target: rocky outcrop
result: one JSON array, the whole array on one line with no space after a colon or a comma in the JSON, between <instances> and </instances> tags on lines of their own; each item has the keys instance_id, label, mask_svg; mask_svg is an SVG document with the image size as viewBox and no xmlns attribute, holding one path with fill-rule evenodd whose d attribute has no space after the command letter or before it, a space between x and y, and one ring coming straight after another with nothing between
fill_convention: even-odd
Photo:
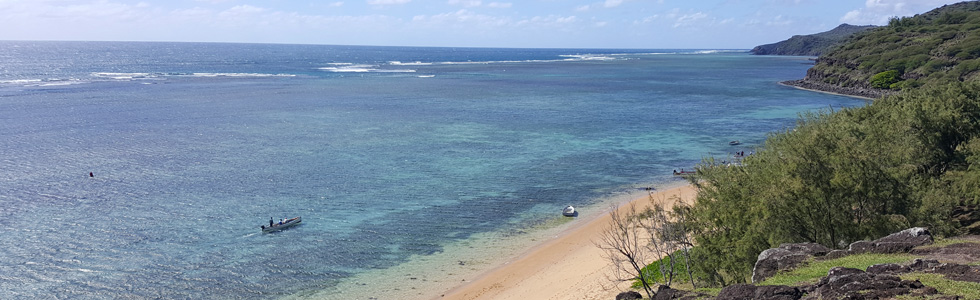
<instances>
[{"instance_id":1,"label":"rocky outcrop","mask_svg":"<svg viewBox=\"0 0 980 300\"><path fill-rule=\"evenodd\" d=\"M832 250L819 244L811 243L784 244L777 248L767 249L760 254L753 269L752 282L756 283L774 275L779 271L792 269L811 258L820 258L833 259L853 254L868 253L907 253L915 247L930 244L933 240L931 235L926 228L916 227L900 231L874 241L860 241L852 243L847 250Z\"/></svg>"},{"instance_id":2,"label":"rocky outcrop","mask_svg":"<svg viewBox=\"0 0 980 300\"><path fill-rule=\"evenodd\" d=\"M931 244L933 241L931 234L926 228L920 227L915 227L904 230L873 241L858 241L850 244L847 250L836 250L832 251L822 258L829 259L834 259L854 254L871 253L881 253L885 254L896 253L908 253L914 248L919 246Z\"/></svg>"},{"instance_id":3,"label":"rocky outcrop","mask_svg":"<svg viewBox=\"0 0 980 300\"><path fill-rule=\"evenodd\" d=\"M643 298L642 294L638 292L634 291L626 291L628 292L623 292L618 294L615 299L618 300L639 300Z\"/></svg>"},{"instance_id":4,"label":"rocky outcrop","mask_svg":"<svg viewBox=\"0 0 980 300\"><path fill-rule=\"evenodd\" d=\"M915 259L908 267L910 272L920 272L941 274L948 279L952 280L972 282L980 283L980 266L973 266L954 263L941 263L937 260L933 260Z\"/></svg>"},{"instance_id":5,"label":"rocky outcrop","mask_svg":"<svg viewBox=\"0 0 980 300\"><path fill-rule=\"evenodd\" d=\"M876 99L885 96L895 94L895 91L877 89L865 87L857 86L846 87L822 82L808 77L804 79L787 81L781 82L782 84L809 90L859 97L865 98Z\"/></svg>"},{"instance_id":6,"label":"rocky outcrop","mask_svg":"<svg viewBox=\"0 0 980 300\"><path fill-rule=\"evenodd\" d=\"M858 269L839 267L835 267L828 272L828 276L824 277L816 284L805 288L807 296L801 299L813 300L822 299L886 299L902 295L910 295L914 297L921 297L925 295L934 295L938 293L935 288L927 287L918 281L903 280L897 276L888 274L866 272Z\"/></svg>"},{"instance_id":7,"label":"rocky outcrop","mask_svg":"<svg viewBox=\"0 0 980 300\"><path fill-rule=\"evenodd\" d=\"M779 271L795 268L803 262L815 256L823 256L832 250L820 244L812 243L798 243L796 244L785 244L781 245L777 248L772 248L764 251L759 255L756 263L753 269L752 282L756 283L774 275Z\"/></svg>"},{"instance_id":8,"label":"rocky outcrop","mask_svg":"<svg viewBox=\"0 0 980 300\"><path fill-rule=\"evenodd\" d=\"M705 299L711 296L706 294L696 292L673 289L669 287L665 286L660 286L654 295L652 300L690 300Z\"/></svg>"},{"instance_id":9,"label":"rocky outcrop","mask_svg":"<svg viewBox=\"0 0 980 300\"><path fill-rule=\"evenodd\" d=\"M952 244L942 247L933 247L913 249L910 253L917 256L920 256L924 259L930 259L934 260L939 259L948 262L967 264L974 263L980 261L980 236L975 235L971 236L964 236L956 238L962 242Z\"/></svg>"},{"instance_id":10,"label":"rocky outcrop","mask_svg":"<svg viewBox=\"0 0 980 300\"><path fill-rule=\"evenodd\" d=\"M803 295L803 291L796 287L786 286L758 286L747 284L737 284L723 288L715 300L738 300L745 299L768 300L793 300L800 299Z\"/></svg>"},{"instance_id":11,"label":"rocky outcrop","mask_svg":"<svg viewBox=\"0 0 980 300\"><path fill-rule=\"evenodd\" d=\"M862 26L857 26L846 24L842 24L832 30L820 33L807 35L797 35L783 41L771 44L762 45L754 47L750 52L757 55L786 55L809 56L818 56L827 51L827 50L840 44L849 37L857 33L872 29L876 27L872 25Z\"/></svg>"}]
</instances>

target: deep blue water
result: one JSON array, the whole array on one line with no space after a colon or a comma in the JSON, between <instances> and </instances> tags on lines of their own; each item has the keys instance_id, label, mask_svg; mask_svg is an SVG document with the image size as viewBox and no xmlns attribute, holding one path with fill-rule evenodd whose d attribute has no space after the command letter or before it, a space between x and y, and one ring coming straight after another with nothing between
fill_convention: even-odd
<instances>
[{"instance_id":1,"label":"deep blue water","mask_svg":"<svg viewBox=\"0 0 980 300\"><path fill-rule=\"evenodd\" d=\"M354 275L444 251L446 245L481 233L521 228L554 217L565 204L589 207L616 193L675 182L670 170L691 167L707 156L722 157L760 144L768 132L788 129L801 111L863 105L861 100L798 90L776 84L780 81L801 78L809 66L807 58L752 56L744 52L675 50L423 48L239 44L69 42L0 42L0 246L0 299L53 298L265 298L330 289ZM275 234L260 234L258 226L273 218L303 216L305 225ZM744 146L728 146L730 140L741 140Z\"/></svg>"}]
</instances>

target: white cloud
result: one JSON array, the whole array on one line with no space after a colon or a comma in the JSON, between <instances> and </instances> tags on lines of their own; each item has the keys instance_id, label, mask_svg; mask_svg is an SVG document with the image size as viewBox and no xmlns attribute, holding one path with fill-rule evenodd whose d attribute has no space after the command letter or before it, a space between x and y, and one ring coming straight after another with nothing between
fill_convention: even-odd
<instances>
[{"instance_id":1,"label":"white cloud","mask_svg":"<svg viewBox=\"0 0 980 300\"><path fill-rule=\"evenodd\" d=\"M840 18L840 22L858 25L872 24L875 25L885 25L890 18L915 15L916 14L923 13L946 4L958 3L962 0L866 0L865 7L850 11Z\"/></svg>"},{"instance_id":2,"label":"white cloud","mask_svg":"<svg viewBox=\"0 0 980 300\"><path fill-rule=\"evenodd\" d=\"M605 0L603 6L607 8L617 7L623 4L624 0Z\"/></svg>"},{"instance_id":3,"label":"white cloud","mask_svg":"<svg viewBox=\"0 0 980 300\"><path fill-rule=\"evenodd\" d=\"M482 1L478 0L449 0L447 4L454 5L461 5L465 7L478 7L482 5Z\"/></svg>"},{"instance_id":4,"label":"white cloud","mask_svg":"<svg viewBox=\"0 0 980 300\"><path fill-rule=\"evenodd\" d=\"M367 0L367 4L374 6L383 6L396 5L400 5L405 4L411 2L411 0Z\"/></svg>"},{"instance_id":5,"label":"white cloud","mask_svg":"<svg viewBox=\"0 0 980 300\"><path fill-rule=\"evenodd\" d=\"M673 26L674 28L694 25L698 23L709 16L706 14L701 12L697 12L697 13L681 15L682 16L677 17L675 22Z\"/></svg>"}]
</instances>

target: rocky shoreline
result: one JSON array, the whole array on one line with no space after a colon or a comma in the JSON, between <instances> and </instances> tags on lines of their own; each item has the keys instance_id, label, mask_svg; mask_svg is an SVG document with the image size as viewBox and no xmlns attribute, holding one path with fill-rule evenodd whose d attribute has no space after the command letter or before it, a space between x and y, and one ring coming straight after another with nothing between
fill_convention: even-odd
<instances>
[{"instance_id":1,"label":"rocky shoreline","mask_svg":"<svg viewBox=\"0 0 980 300\"><path fill-rule=\"evenodd\" d=\"M787 244L761 252L753 272L753 284L737 284L726 287L715 297L701 293L660 286L652 300L691 299L733 300L738 299L786 300L853 299L890 299L901 297L953 300L962 298L955 295L944 295L934 287L927 286L918 280L905 280L898 275L915 272L937 274L954 281L980 283L980 266L976 265L980 258L980 236L960 236L961 242L939 247L921 248L934 242L927 228L910 228L874 241L861 241L853 243L845 250L833 250L813 243ZM811 259L832 259L860 253L880 253L884 254L905 253L920 257L904 264L893 263L873 265L864 270L841 267L830 268L827 275L815 283L797 286L775 285L756 285L763 280L777 273L798 267ZM642 298L638 292L620 294L617 300Z\"/></svg>"},{"instance_id":2,"label":"rocky shoreline","mask_svg":"<svg viewBox=\"0 0 980 300\"><path fill-rule=\"evenodd\" d=\"M871 99L871 100L895 94L895 92L891 91L859 87L845 87L819 82L810 81L805 79L798 80L784 81L781 84L798 88L803 89L835 94Z\"/></svg>"}]
</instances>

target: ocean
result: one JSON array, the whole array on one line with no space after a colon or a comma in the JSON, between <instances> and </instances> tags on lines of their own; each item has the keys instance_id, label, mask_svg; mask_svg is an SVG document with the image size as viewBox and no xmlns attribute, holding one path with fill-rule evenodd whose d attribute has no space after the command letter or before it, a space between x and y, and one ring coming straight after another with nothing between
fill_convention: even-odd
<instances>
[{"instance_id":1,"label":"ocean","mask_svg":"<svg viewBox=\"0 0 980 300\"><path fill-rule=\"evenodd\" d=\"M690 169L707 157L723 159L761 145L768 133L792 128L800 112L865 105L863 100L778 86L779 81L802 78L812 62L805 57L755 56L732 50L578 49L514 49L191 43L5 41L0 43L0 251L0 299L256 299L283 298L362 299L427 299L578 221L559 216L563 206L576 205L584 218L605 212L609 206L644 194L644 190L683 183L671 170ZM280 232L261 234L260 224L301 215L303 224Z\"/></svg>"}]
</instances>

